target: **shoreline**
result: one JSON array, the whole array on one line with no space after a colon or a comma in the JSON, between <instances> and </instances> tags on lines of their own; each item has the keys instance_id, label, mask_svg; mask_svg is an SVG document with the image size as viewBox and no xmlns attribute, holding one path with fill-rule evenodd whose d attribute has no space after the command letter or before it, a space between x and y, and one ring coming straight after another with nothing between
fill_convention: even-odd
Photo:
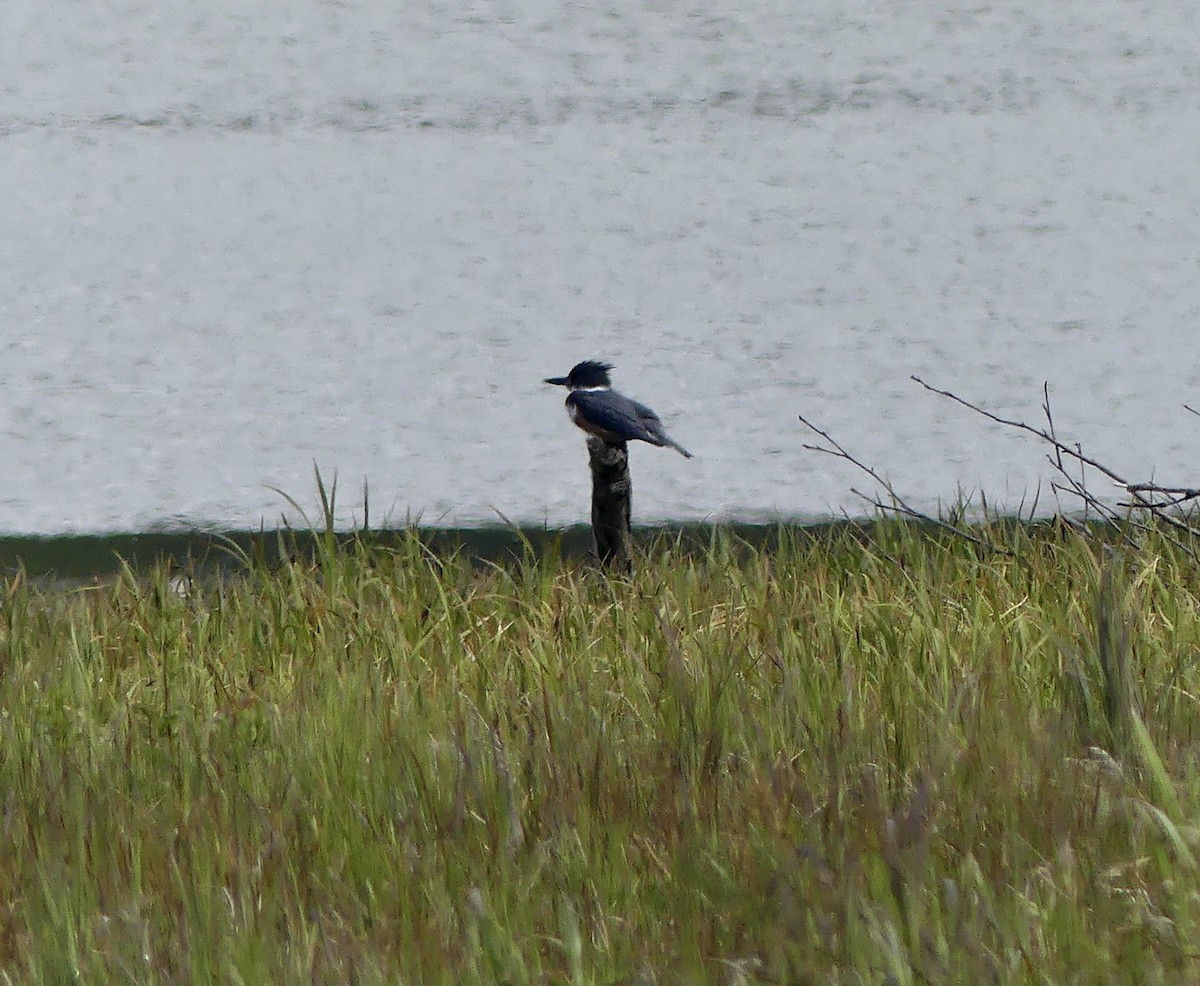
<instances>
[{"instance_id":1,"label":"shoreline","mask_svg":"<svg viewBox=\"0 0 1200 986\"><path fill-rule=\"evenodd\" d=\"M289 553L316 554L321 532L281 528L250 531L212 530L46 535L0 534L0 573L10 578L20 570L33 580L75 583L115 575L125 565L142 574L163 563L194 573L233 571L243 566L240 554L273 562L281 557L285 544ZM585 558L592 552L592 528L583 524L562 528L528 526L461 528L408 527L336 532L336 538L341 545L360 538L377 547L398 547L414 532L435 555L458 551L477 564L522 558L529 549L539 557L555 552L566 558ZM640 547L667 537L690 549L707 547L718 536L755 547L773 547L784 536L815 537L844 529L877 530L879 524L933 528L931 523L895 517L875 518L866 517L805 522L743 523L720 522L634 525L634 540ZM1020 525L1034 528L1055 524L1056 518L999 517L969 523L968 527Z\"/></svg>"}]
</instances>

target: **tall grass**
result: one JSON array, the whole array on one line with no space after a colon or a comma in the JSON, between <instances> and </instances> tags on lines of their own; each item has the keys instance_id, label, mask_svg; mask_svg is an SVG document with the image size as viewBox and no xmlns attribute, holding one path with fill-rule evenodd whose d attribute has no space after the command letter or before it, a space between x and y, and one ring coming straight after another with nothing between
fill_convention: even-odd
<instances>
[{"instance_id":1,"label":"tall grass","mask_svg":"<svg viewBox=\"0 0 1200 986\"><path fill-rule=\"evenodd\" d=\"M1072 532L1012 527L1006 555L902 525L881 523L865 537L848 531L783 536L778 547L756 550L718 532L703 552L663 538L647 548L632 580L612 580L552 554L484 568L426 550L415 533L396 551L328 542L315 560L248 564L242 576L180 594L169 570L72 591L40 592L18 577L5 584L0 617L0 973L11 983L932 983L1189 982L1200 978L1197 871L1200 573L1167 542L1112 556Z\"/></svg>"}]
</instances>

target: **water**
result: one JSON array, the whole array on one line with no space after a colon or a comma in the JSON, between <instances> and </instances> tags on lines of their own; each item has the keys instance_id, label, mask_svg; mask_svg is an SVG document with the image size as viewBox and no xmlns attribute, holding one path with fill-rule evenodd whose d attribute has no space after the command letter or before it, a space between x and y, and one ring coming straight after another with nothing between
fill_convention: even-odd
<instances>
[{"instance_id":1,"label":"water","mask_svg":"<svg viewBox=\"0 0 1200 986\"><path fill-rule=\"evenodd\" d=\"M1192 5L1115 2L870 5L780 2L504 3L268 2L237 6L206 0L92 4L10 0L0 48L0 448L0 531L50 533L190 526L253 527L295 514L273 487L313 503L312 465L341 478L344 524L359 512L350 493L368 477L374 521L571 523L586 520L588 476L581 438L542 379L590 356L613 361L617 386L654 406L695 460L638 445L633 460L637 520L808 517L863 511L864 476L805 449L797 412L822 425L923 507L975 488L1012 509L1049 477L1042 447L918 389L913 372L1004 414L1037 421L1043 380L1050 380L1060 432L1135 479L1199 483L1200 422L1181 408L1200 401L1200 73L1193 52L1200 16Z\"/></svg>"}]
</instances>

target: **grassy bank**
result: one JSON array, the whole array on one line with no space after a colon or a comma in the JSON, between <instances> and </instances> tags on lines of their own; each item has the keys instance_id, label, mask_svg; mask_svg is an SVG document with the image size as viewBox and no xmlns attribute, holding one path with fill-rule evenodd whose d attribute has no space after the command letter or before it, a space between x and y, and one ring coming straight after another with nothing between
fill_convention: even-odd
<instances>
[{"instance_id":1,"label":"grassy bank","mask_svg":"<svg viewBox=\"0 0 1200 986\"><path fill-rule=\"evenodd\" d=\"M142 572L162 563L215 575L239 572L245 567L238 560L247 553L274 565L284 554L313 556L324 547L323 535L287 530L197 530L172 532L48 535L0 535L0 577L22 571L42 584L64 586L68 583L107 579L129 567ZM552 550L571 558L586 558L592 551L592 533L588 525L556 530L531 526L497 526L477 528L421 528L421 540L437 554L457 553L476 563L504 562L521 557L529 547L539 554ZM783 531L804 532L803 525L739 524L726 527L737 539L769 548ZM371 544L388 550L404 545L412 531L401 528L336 534L339 544L369 538ZM713 528L711 524L686 524L668 528L637 529L636 536L644 541L667 531L689 544L707 545Z\"/></svg>"},{"instance_id":2,"label":"grassy bank","mask_svg":"<svg viewBox=\"0 0 1200 986\"><path fill-rule=\"evenodd\" d=\"M753 548L719 535L702 551L660 540L647 551L633 582L605 581L581 562L549 553L482 568L409 539L387 549L343 546L291 564L249 565L242 575L180 594L165 570L89 588L49 591L9 578L0 622L0 967L8 982L723 983L1189 982L1200 976L1197 741L1200 572L1165 542L1113 555L1071 533L1014 526L1003 534L1010 555L889 523L864 537L845 529Z\"/></svg>"}]
</instances>

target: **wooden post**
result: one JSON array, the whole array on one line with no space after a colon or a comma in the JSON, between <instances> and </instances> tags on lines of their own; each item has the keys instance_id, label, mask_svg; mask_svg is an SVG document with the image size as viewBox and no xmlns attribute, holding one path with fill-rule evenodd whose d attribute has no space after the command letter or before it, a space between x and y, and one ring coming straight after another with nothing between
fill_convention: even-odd
<instances>
[{"instance_id":1,"label":"wooden post","mask_svg":"<svg viewBox=\"0 0 1200 986\"><path fill-rule=\"evenodd\" d=\"M632 486L628 463L628 451L626 443L610 444L594 436L589 436L587 442L593 482L592 501L592 526L597 555L603 568L625 574L632 573L631 551L631 498Z\"/></svg>"}]
</instances>

